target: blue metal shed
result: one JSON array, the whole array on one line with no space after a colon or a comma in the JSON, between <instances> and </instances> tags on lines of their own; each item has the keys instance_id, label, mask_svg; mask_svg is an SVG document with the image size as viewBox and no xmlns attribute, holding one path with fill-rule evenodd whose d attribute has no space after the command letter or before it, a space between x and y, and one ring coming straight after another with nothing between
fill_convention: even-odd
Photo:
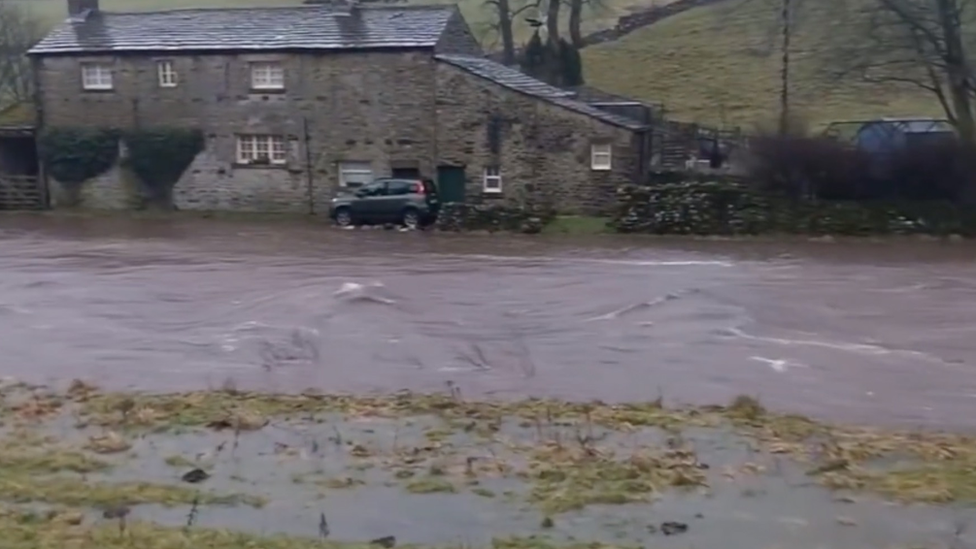
<instances>
[{"instance_id":1,"label":"blue metal shed","mask_svg":"<svg viewBox=\"0 0 976 549\"><path fill-rule=\"evenodd\" d=\"M936 141L953 138L955 134L953 127L945 119L923 118L899 119L884 118L875 121L863 122L855 137L855 143L860 150L871 153L893 153L912 146L928 144Z\"/></svg>"}]
</instances>

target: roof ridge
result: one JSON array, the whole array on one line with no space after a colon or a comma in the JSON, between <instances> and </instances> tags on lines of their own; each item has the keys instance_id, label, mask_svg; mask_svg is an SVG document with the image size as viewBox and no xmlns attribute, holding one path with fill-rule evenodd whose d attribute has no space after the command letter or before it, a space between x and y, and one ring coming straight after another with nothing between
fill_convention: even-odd
<instances>
[{"instance_id":1,"label":"roof ridge","mask_svg":"<svg viewBox=\"0 0 976 549\"><path fill-rule=\"evenodd\" d=\"M251 11L308 10L337 11L333 5L323 3L305 4L262 6L192 7L135 11L100 10L94 14L101 15L150 15L173 14L192 12L216 12ZM457 4L409 4L396 1L382 2L357 3L357 9L378 10L441 10L445 11L458 9Z\"/></svg>"},{"instance_id":2,"label":"roof ridge","mask_svg":"<svg viewBox=\"0 0 976 549\"><path fill-rule=\"evenodd\" d=\"M646 129L646 125L622 116L601 110L573 97L571 93L537 79L514 68L485 57L457 54L435 54L435 59L442 61L473 75L515 92L530 96L549 103L616 126L634 130ZM500 77L495 77L484 70L480 70L464 62L472 61L489 65L493 68L500 68L519 74L527 79L532 80L546 88L557 90L566 93L566 95L559 94L539 93L538 91Z\"/></svg>"},{"instance_id":3,"label":"roof ridge","mask_svg":"<svg viewBox=\"0 0 976 549\"><path fill-rule=\"evenodd\" d=\"M350 13L335 6L316 4L284 6L212 8L193 8L147 12L112 12L96 13L78 21L67 21L52 30L29 51L29 55L48 55L84 52L211 51L243 50L252 51L289 50L345 50L379 48L434 48L453 19L459 17L459 9L453 4L423 4L419 5L379 4L374 2Z\"/></svg>"}]
</instances>

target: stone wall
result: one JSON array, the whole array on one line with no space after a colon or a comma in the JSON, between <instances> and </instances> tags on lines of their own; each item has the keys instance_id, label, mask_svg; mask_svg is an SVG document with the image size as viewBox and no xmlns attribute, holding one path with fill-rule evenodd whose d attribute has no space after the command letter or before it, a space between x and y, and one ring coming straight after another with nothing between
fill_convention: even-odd
<instances>
[{"instance_id":1,"label":"stone wall","mask_svg":"<svg viewBox=\"0 0 976 549\"><path fill-rule=\"evenodd\" d=\"M617 23L613 28L601 30L584 36L582 47L585 47L617 40L637 30L658 22L664 19L695 8L708 6L722 2L727 0L676 0L661 6L652 6L620 17Z\"/></svg>"},{"instance_id":2,"label":"stone wall","mask_svg":"<svg viewBox=\"0 0 976 549\"><path fill-rule=\"evenodd\" d=\"M944 202L912 202L896 203L840 201L796 201L760 193L743 184L719 181L674 183L650 186L624 186L619 189L619 207L611 224L618 232L657 234L736 235L776 233L797 234L863 236L893 234L976 235L976 209Z\"/></svg>"},{"instance_id":3,"label":"stone wall","mask_svg":"<svg viewBox=\"0 0 976 549\"><path fill-rule=\"evenodd\" d=\"M451 232L470 231L479 231L496 232L500 231L515 232L526 234L535 234L540 232L553 218L552 212L542 211L537 211L521 206L510 206L495 203L481 204L450 203L442 206L435 225L438 230Z\"/></svg>"},{"instance_id":4,"label":"stone wall","mask_svg":"<svg viewBox=\"0 0 976 549\"><path fill-rule=\"evenodd\" d=\"M566 213L601 213L613 207L616 187L631 181L633 174L638 173L640 157L638 137L632 131L504 87L448 64L437 64L437 97L438 155L443 163L466 166L468 201L528 201ZM595 143L609 143L612 147L612 171L593 171L590 162L591 146ZM483 192L483 169L490 165L501 166L503 191L499 194ZM499 139L496 150L492 150L489 135L489 124L496 124Z\"/></svg>"}]
</instances>

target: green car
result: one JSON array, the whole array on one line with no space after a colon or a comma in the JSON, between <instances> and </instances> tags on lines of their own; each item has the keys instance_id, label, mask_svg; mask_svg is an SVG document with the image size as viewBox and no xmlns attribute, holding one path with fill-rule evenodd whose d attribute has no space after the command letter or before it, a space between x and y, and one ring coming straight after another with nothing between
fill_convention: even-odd
<instances>
[{"instance_id":1,"label":"green car","mask_svg":"<svg viewBox=\"0 0 976 549\"><path fill-rule=\"evenodd\" d=\"M431 179L380 178L357 189L351 194L343 193L331 200L330 217L340 226L399 224L412 229L420 228L433 222L436 218L439 208L436 186Z\"/></svg>"}]
</instances>

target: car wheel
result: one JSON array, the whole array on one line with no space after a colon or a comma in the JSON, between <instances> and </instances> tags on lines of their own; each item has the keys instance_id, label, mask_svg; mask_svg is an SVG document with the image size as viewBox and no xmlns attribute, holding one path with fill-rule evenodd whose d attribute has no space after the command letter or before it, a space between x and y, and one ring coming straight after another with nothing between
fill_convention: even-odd
<instances>
[{"instance_id":1,"label":"car wheel","mask_svg":"<svg viewBox=\"0 0 976 549\"><path fill-rule=\"evenodd\" d=\"M402 225L410 229L416 229L420 228L421 222L419 213L416 209L410 208L403 212L401 220Z\"/></svg>"},{"instance_id":2,"label":"car wheel","mask_svg":"<svg viewBox=\"0 0 976 549\"><path fill-rule=\"evenodd\" d=\"M353 221L350 209L345 207L336 210L335 215L336 224L341 227L348 227L353 225Z\"/></svg>"}]
</instances>

